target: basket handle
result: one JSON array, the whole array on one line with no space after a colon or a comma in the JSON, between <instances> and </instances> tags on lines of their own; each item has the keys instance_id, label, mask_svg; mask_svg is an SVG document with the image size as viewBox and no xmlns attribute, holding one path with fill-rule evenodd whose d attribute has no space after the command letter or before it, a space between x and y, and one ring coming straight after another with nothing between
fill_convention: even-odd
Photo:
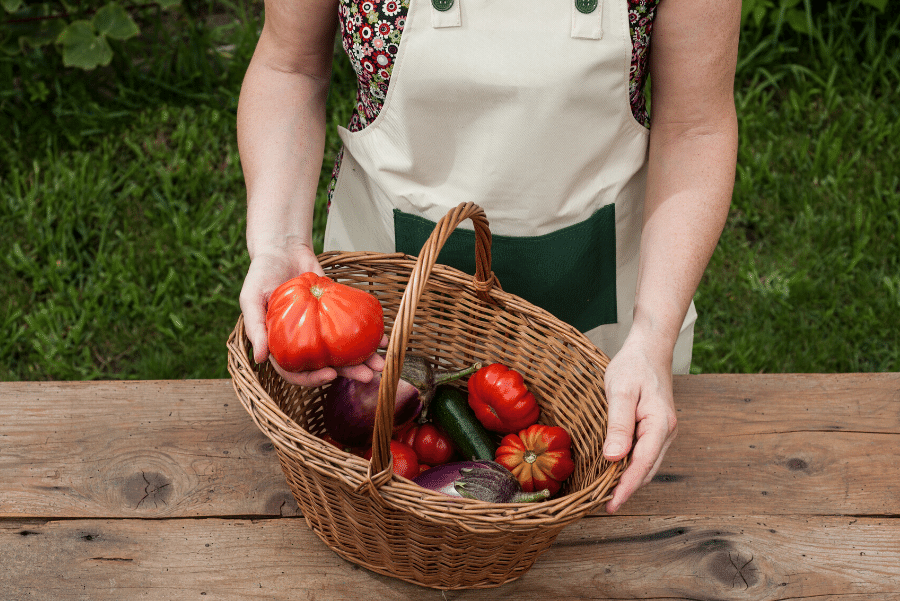
<instances>
[{"instance_id":1,"label":"basket handle","mask_svg":"<svg viewBox=\"0 0 900 601\"><path fill-rule=\"evenodd\" d=\"M495 302L490 295L492 288L499 285L491 269L491 235L484 210L473 202L460 204L441 219L422 248L401 299L388 344L381 380L375 418L369 479L376 488L387 479L381 478L376 482L371 479L373 475L391 469L391 458L389 446L392 433L395 398L407 346L413 326L417 305L440 252L453 230L466 219L472 219L476 236L476 273L472 281L480 299L491 303Z\"/></svg>"}]
</instances>

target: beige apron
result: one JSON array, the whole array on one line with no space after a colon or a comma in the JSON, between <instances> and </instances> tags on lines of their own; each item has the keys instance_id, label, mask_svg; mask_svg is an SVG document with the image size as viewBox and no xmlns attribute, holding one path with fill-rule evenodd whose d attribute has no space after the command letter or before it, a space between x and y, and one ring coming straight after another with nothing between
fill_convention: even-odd
<instances>
[{"instance_id":1,"label":"beige apron","mask_svg":"<svg viewBox=\"0 0 900 601\"><path fill-rule=\"evenodd\" d=\"M632 47L626 0L546 0L412 0L384 104L377 118L360 132L338 131L345 147L325 232L325 250L401 251L416 255L436 222L460 202L474 201L484 208L493 234L494 270L503 288L543 307L585 332L610 357L620 349L633 320L649 130L633 118L629 100L629 73ZM455 231L438 261L475 273L465 260L475 261L471 231ZM676 346L673 371L688 372L696 313L692 303Z\"/></svg>"}]
</instances>

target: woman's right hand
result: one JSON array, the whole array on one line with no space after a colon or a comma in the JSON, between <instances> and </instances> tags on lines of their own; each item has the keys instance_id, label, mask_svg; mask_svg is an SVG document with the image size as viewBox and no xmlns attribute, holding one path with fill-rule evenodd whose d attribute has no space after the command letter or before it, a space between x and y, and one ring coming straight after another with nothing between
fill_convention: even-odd
<instances>
[{"instance_id":1,"label":"woman's right hand","mask_svg":"<svg viewBox=\"0 0 900 601\"><path fill-rule=\"evenodd\" d=\"M282 369L270 355L265 321L268 301L275 289L289 279L311 271L321 275L325 274L313 251L308 245L303 244L289 249L267 249L254 255L243 284L239 299L246 333L252 346L254 359L258 364L268 360L282 377L290 383L306 386L317 386L332 380L339 375L365 382L371 381L374 372L383 370L384 359L376 352L362 364L338 368L326 367L315 371L289 372ZM382 339L381 347L387 345L387 336Z\"/></svg>"}]
</instances>

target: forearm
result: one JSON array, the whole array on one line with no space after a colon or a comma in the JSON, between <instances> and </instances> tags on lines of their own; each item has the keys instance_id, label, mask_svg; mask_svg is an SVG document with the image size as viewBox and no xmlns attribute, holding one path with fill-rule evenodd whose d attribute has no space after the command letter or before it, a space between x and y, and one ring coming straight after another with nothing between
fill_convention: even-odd
<instances>
[{"instance_id":1,"label":"forearm","mask_svg":"<svg viewBox=\"0 0 900 601\"><path fill-rule=\"evenodd\" d=\"M328 78L284 70L272 65L263 48L258 50L247 71L240 95L237 124L239 150L247 191L247 242L251 259L264 249L275 247L281 248L305 245L312 247L312 227L315 198L322 166L325 136L325 103L328 87Z\"/></svg>"},{"instance_id":2,"label":"forearm","mask_svg":"<svg viewBox=\"0 0 900 601\"><path fill-rule=\"evenodd\" d=\"M655 125L651 133L649 168L640 256L640 264L634 312L635 335L646 336L646 341L658 344L661 351L671 351L679 334L685 315L725 224L733 190L737 144L737 126L734 112L726 107L720 114L700 125L664 124Z\"/></svg>"}]
</instances>

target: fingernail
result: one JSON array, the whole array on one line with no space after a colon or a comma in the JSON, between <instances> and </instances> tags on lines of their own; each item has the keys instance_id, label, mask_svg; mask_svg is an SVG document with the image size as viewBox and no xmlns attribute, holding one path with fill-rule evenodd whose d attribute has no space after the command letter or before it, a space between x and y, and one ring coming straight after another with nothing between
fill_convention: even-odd
<instances>
[{"instance_id":1,"label":"fingernail","mask_svg":"<svg viewBox=\"0 0 900 601\"><path fill-rule=\"evenodd\" d=\"M614 456L618 455L622 453L624 449L622 445L618 443L609 443L604 450L604 454L610 456Z\"/></svg>"}]
</instances>

